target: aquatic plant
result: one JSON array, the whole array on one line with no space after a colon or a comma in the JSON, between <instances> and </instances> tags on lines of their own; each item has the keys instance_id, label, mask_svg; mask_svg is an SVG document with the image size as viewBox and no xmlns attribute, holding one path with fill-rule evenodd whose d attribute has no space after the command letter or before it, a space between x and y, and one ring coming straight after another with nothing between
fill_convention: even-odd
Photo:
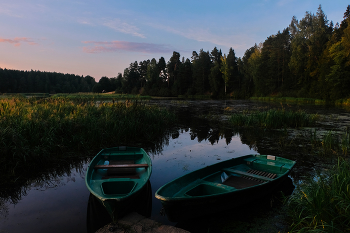
<instances>
[{"instance_id":1,"label":"aquatic plant","mask_svg":"<svg viewBox=\"0 0 350 233\"><path fill-rule=\"evenodd\" d=\"M348 131L348 129L345 134L342 135L341 140L341 144L340 144L342 152L343 152L343 155L347 155L349 150L350 150L350 135Z\"/></svg>"},{"instance_id":2,"label":"aquatic plant","mask_svg":"<svg viewBox=\"0 0 350 233\"><path fill-rule=\"evenodd\" d=\"M325 171L317 176L299 185L292 196L287 200L288 208L288 215L291 221L291 227L290 232L346 232L350 230L350 166L350 162L345 160L339 159L337 165L328 171Z\"/></svg>"},{"instance_id":3,"label":"aquatic plant","mask_svg":"<svg viewBox=\"0 0 350 233\"><path fill-rule=\"evenodd\" d=\"M319 117L317 114L308 114L301 110L297 111L289 111L282 109L283 110L275 109L271 109L266 111L258 111L252 112L246 111L242 113L237 113L232 115L229 120L230 123L235 126L256 127L271 128L300 127L304 127L314 125L316 121Z\"/></svg>"},{"instance_id":4,"label":"aquatic plant","mask_svg":"<svg viewBox=\"0 0 350 233\"><path fill-rule=\"evenodd\" d=\"M140 100L144 100L151 99L151 97L150 96L146 96L127 94L115 94L95 93L76 93L72 94L61 93L51 96L52 99L63 98L67 99L76 100L83 99L81 100L87 99L91 101L92 100Z\"/></svg>"},{"instance_id":5,"label":"aquatic plant","mask_svg":"<svg viewBox=\"0 0 350 233\"><path fill-rule=\"evenodd\" d=\"M350 149L350 136L348 130L345 130L345 132L338 132L336 133L331 130L332 131L327 131L322 137L320 132L317 132L315 128L314 131L310 131L310 135L308 138L311 144L317 153L321 155L329 157L330 156L347 156Z\"/></svg>"},{"instance_id":6,"label":"aquatic plant","mask_svg":"<svg viewBox=\"0 0 350 233\"><path fill-rule=\"evenodd\" d=\"M346 98L348 99L340 99L335 101L335 104L338 105L350 106L350 98Z\"/></svg>"},{"instance_id":7,"label":"aquatic plant","mask_svg":"<svg viewBox=\"0 0 350 233\"><path fill-rule=\"evenodd\" d=\"M322 147L324 156L325 155L329 155L334 154L336 155L340 144L339 143L338 137L331 131L328 131L323 137L322 141L321 142Z\"/></svg>"},{"instance_id":8,"label":"aquatic plant","mask_svg":"<svg viewBox=\"0 0 350 233\"><path fill-rule=\"evenodd\" d=\"M207 99L211 99L211 96L209 95L178 95L178 98L185 99L203 99L203 100Z\"/></svg>"},{"instance_id":9,"label":"aquatic plant","mask_svg":"<svg viewBox=\"0 0 350 233\"><path fill-rule=\"evenodd\" d=\"M305 98L286 97L250 97L251 100L265 101L284 102L296 103L305 104L312 104L321 105L332 104L333 102L328 101L319 99ZM334 102L339 104L339 101L338 102ZM340 102L341 105L343 103L341 102Z\"/></svg>"},{"instance_id":10,"label":"aquatic plant","mask_svg":"<svg viewBox=\"0 0 350 233\"><path fill-rule=\"evenodd\" d=\"M24 166L39 165L52 160L62 160L66 158L87 155L90 150L97 151L104 147L130 144L142 141L151 141L165 131L167 125L171 125L175 120L174 114L156 106L147 106L136 101L110 102L106 103L102 102L98 104L94 101L85 101L76 103L66 98L36 100L16 98L12 99L0 99L0 160L1 168L13 173Z\"/></svg>"}]
</instances>

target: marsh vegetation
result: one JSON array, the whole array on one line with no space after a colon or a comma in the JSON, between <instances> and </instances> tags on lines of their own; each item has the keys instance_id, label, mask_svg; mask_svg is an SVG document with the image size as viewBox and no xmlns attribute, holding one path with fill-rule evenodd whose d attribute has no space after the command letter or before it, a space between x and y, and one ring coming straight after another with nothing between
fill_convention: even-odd
<instances>
[{"instance_id":1,"label":"marsh vegetation","mask_svg":"<svg viewBox=\"0 0 350 233\"><path fill-rule=\"evenodd\" d=\"M350 162L342 159L339 159L338 163L329 169L321 172L316 176L311 178L299 184L294 193L286 202L288 206L287 210L290 217L290 232L348 232L350 224Z\"/></svg>"},{"instance_id":2,"label":"marsh vegetation","mask_svg":"<svg viewBox=\"0 0 350 233\"><path fill-rule=\"evenodd\" d=\"M341 199L326 200L331 194L313 196L314 186L322 184L330 184L331 179L340 174L339 169L332 173L325 172L337 163L338 157L348 158L350 141L348 128L336 126L344 119L343 125L346 125L346 118L325 116L320 110L310 110L309 106L303 110L299 107L291 108L285 105L282 109L279 104L245 101L234 101L230 102L189 100L167 101L153 100L141 102L137 100L101 101L90 101L86 99L30 99L13 98L0 101L1 117L1 143L7 147L2 147L1 167L6 173L7 183L2 182L1 198L13 197L13 202L17 202L26 194L27 186L32 182L45 184L45 179L49 179L48 185L64 173L68 173L75 163L85 165L79 165L83 170L88 161L80 158L93 156L103 147L114 146L120 143L151 148L147 145L158 145L154 160L158 165L154 169L152 188L157 189L157 185L165 182L166 174L178 174L190 171L195 166L201 166L234 156L235 150L239 150L240 145L234 146L237 141L261 154L274 154L298 161L297 165L291 176L297 189L292 195L287 197L286 203L270 206L269 199L256 214L247 213L245 218L234 221L231 215L225 215L219 222L215 216L209 216L211 226L204 231L217 229L222 232L235 232L242 229L252 232L260 225L266 225L266 233L273 229L282 232L290 230L296 232L315 227L311 222L311 216L320 215L328 209L319 209L315 212L305 204L296 205L292 199L298 200L306 194L311 200L323 202L332 201L333 205L341 204ZM262 127L255 125L238 127L231 125L230 118L236 115L251 117L252 113L260 113L265 116L273 111L275 118L260 118ZM270 127L268 122L277 121L291 114L295 119L300 112L302 116L298 123L289 124L285 123ZM204 151L190 152L185 150L187 142L206 149ZM338 224L337 219L333 220L322 218L325 227L330 224ZM343 188L338 190L332 185L332 195L336 193L345 197ZM313 184L313 180L320 181L319 175L328 182ZM184 134L189 136L184 141L179 140ZM208 151L216 145L215 152ZM194 162L195 156L201 156ZM36 168L35 172L27 172ZM29 150L35 150L35 155ZM344 218L342 223L347 224ZM287 200L291 200L289 206ZM302 206L308 209L298 208ZM321 223L319 219L317 227Z\"/></svg>"},{"instance_id":3,"label":"marsh vegetation","mask_svg":"<svg viewBox=\"0 0 350 233\"><path fill-rule=\"evenodd\" d=\"M90 157L102 148L117 145L125 145L146 142L150 142L163 135L167 126L175 123L175 115L166 109L155 106L151 106L132 100L120 102L101 102L97 103L93 100L75 102L69 99L63 98L38 100L31 98L0 99L0 163L1 171L8 176L5 180L14 182L27 170L45 167L49 164L79 158Z\"/></svg>"},{"instance_id":4,"label":"marsh vegetation","mask_svg":"<svg viewBox=\"0 0 350 233\"><path fill-rule=\"evenodd\" d=\"M296 128L300 127L313 126L319 117L317 114L307 114L306 112L299 110L300 111L295 111L280 109L270 109L266 111L252 111L254 112L247 111L242 112L244 113L239 113L234 114L229 118L229 122L234 126L245 127L251 127L274 128L280 128L289 127Z\"/></svg>"}]
</instances>

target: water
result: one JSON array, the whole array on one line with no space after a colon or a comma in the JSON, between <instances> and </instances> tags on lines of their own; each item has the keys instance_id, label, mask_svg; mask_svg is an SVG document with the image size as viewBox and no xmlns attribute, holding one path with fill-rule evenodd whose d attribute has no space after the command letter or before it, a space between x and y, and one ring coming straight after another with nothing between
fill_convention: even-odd
<instances>
[{"instance_id":1,"label":"water","mask_svg":"<svg viewBox=\"0 0 350 233\"><path fill-rule=\"evenodd\" d=\"M166 217L160 214L161 202L153 196L156 190L166 183L178 177L200 168L228 159L255 153L263 153L265 149L258 149L259 145L264 143L260 140L260 144L256 143L259 133L254 129L250 131L235 132L231 129L221 128L208 122L192 117L203 113L219 112L227 106L231 106L233 102L215 101L206 101L205 104L199 103L196 108L193 101L179 111L181 121L178 128L174 129L159 143L157 150L153 150L147 145L143 146L152 158L152 174L150 179L151 195L149 195L151 206L150 217L160 223L172 225L177 224L168 221ZM69 171L59 175L48 175L48 179L41 179L22 188L22 194L17 194L8 198L0 198L0 233L41 232L75 232L90 232L91 224L87 227L88 220L95 219L90 216L104 216L103 209L96 213L92 213L90 194L85 185L85 172L89 161L80 161ZM236 107L247 108L252 107L246 100L232 106ZM336 109L337 113L345 114L343 110ZM332 112L328 109L317 107L326 112ZM254 105L261 106L255 102ZM89 199L90 204L88 209Z\"/></svg>"},{"instance_id":2,"label":"water","mask_svg":"<svg viewBox=\"0 0 350 233\"><path fill-rule=\"evenodd\" d=\"M89 163L83 163L83 168L79 171L72 169L70 175L66 174L54 179L32 184L20 201L14 205L9 202L5 202L3 208L8 209L1 215L0 226L0 232L28 232L28 228L32 232L87 232L86 225L87 208L89 197L89 192L86 187L84 179L86 167ZM171 180L195 170L215 163L220 161L256 152L246 145L242 144L238 135L232 137L231 143L227 145L225 138L220 139L217 143L213 144L207 141L198 142L198 138L191 139L190 132L185 132L180 133L178 138L170 139L168 145L165 145L162 153L149 153L152 160L152 174L150 180L152 187L152 213L151 218L161 223L175 225L168 221L166 217L160 215L161 205L160 201L154 198L155 191L160 187Z\"/></svg>"}]
</instances>

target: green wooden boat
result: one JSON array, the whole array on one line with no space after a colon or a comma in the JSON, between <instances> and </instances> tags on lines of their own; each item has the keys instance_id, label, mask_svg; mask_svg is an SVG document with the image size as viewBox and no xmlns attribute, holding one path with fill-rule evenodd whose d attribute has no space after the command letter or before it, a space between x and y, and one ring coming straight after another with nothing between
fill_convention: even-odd
<instances>
[{"instance_id":1,"label":"green wooden boat","mask_svg":"<svg viewBox=\"0 0 350 233\"><path fill-rule=\"evenodd\" d=\"M197 170L176 179L166 184L157 190L154 196L160 200L167 216L169 220L175 222L187 219L230 209L244 204L260 198L274 191L287 177L296 162L284 158L268 155L247 155L241 157L228 160Z\"/></svg>"},{"instance_id":2,"label":"green wooden boat","mask_svg":"<svg viewBox=\"0 0 350 233\"><path fill-rule=\"evenodd\" d=\"M102 203L114 221L116 220L131 210L135 208L135 199L139 198L140 192L149 180L151 174L152 168L151 160L147 153L142 148L119 146L121 147L108 148L101 150L92 160L87 169L85 180L86 185L90 192Z\"/></svg>"}]
</instances>

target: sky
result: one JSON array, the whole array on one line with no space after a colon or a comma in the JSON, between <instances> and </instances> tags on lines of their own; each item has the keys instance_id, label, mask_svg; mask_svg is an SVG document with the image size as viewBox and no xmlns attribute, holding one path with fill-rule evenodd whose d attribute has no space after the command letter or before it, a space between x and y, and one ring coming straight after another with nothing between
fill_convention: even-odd
<instances>
[{"instance_id":1,"label":"sky","mask_svg":"<svg viewBox=\"0 0 350 233\"><path fill-rule=\"evenodd\" d=\"M0 0L0 68L23 70L35 70L93 76L97 81L104 76L111 78L115 77L132 63L154 58L158 61L162 56L167 63L175 50L183 57L190 59L194 50L198 53L202 49L210 52L216 47L226 54L233 48L237 57L243 57L245 51L256 44L264 42L266 38L281 31L289 26L294 15L299 20L304 17L306 11L316 14L318 8L320 4L329 21L341 22L349 2L344 0L329 1L325 0L196 0L159 1L155 0L14 0Z\"/></svg>"}]
</instances>

